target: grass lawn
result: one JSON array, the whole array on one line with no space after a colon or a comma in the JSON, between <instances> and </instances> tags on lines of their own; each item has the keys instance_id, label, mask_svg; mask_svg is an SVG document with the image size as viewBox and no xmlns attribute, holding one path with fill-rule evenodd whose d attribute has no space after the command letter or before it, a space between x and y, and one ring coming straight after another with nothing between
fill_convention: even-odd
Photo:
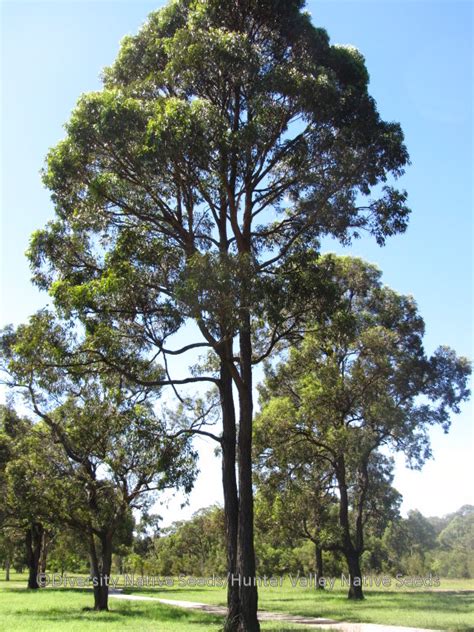
<instances>
[{"instance_id":1,"label":"grass lawn","mask_svg":"<svg viewBox=\"0 0 474 632\"><path fill-rule=\"evenodd\" d=\"M363 622L457 631L462 632L474 631L474 580L442 580L439 589L400 588L395 585L389 588L365 590L366 599L362 602L353 602L346 599L347 589L336 585L333 590L317 591L312 588L293 588L287 579L280 588L263 587L259 588L259 607L264 610L358 622ZM157 588L125 590L137 594L154 594L171 599L180 599L221 605L225 605L225 591L221 589L203 587L185 588L177 586L172 588L156 589Z\"/></svg>"},{"instance_id":2,"label":"grass lawn","mask_svg":"<svg viewBox=\"0 0 474 632\"><path fill-rule=\"evenodd\" d=\"M35 591L25 589L26 578L16 575L11 582L0 581L0 629L9 632L62 632L66 631L71 632L150 632L218 632L222 625L222 617L194 611L189 611L149 602L132 602L110 599L110 612L98 613L83 609L90 608L93 602L93 596L91 590L61 589L46 589ZM308 630L306 627L279 623L264 623L261 629L266 632L292 632Z\"/></svg>"},{"instance_id":3,"label":"grass lawn","mask_svg":"<svg viewBox=\"0 0 474 632\"><path fill-rule=\"evenodd\" d=\"M219 616L184 610L150 602L130 602L110 598L110 613L100 613L84 610L93 604L92 591L63 588L29 591L25 589L27 575L13 575L10 583L0 580L0 628L13 632L57 630L106 632L122 630L146 632L192 632L219 631L222 620ZM293 586L286 580L280 588L261 587L259 591L259 606L265 610L359 622L366 622L441 629L462 632L474 631L474 580L441 580L441 587L435 590L400 588L366 590L366 600L360 604L346 600L346 591L339 586L325 592ZM159 588L126 588L125 592L171 599L196 601L218 605L225 605L225 590L211 587L182 587L176 579L173 587ZM264 623L261 628L266 632L284 632L314 629L301 626L278 623Z\"/></svg>"}]
</instances>

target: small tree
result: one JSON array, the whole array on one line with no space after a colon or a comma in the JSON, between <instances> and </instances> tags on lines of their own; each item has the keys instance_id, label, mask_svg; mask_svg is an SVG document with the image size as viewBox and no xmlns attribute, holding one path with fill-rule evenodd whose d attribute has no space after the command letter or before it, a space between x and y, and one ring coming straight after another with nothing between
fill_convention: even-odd
<instances>
[{"instance_id":1,"label":"small tree","mask_svg":"<svg viewBox=\"0 0 474 632\"><path fill-rule=\"evenodd\" d=\"M288 437L281 434L281 430L277 424L260 424L258 418L255 429L256 481L257 488L256 503L256 530L272 535L275 540L284 541L287 546L293 546L302 538L310 540L314 546L314 564L318 578L324 578L323 559L323 550L333 550L335 536L334 512L336 501L332 471L319 463L317 468L312 462L312 453L305 453L305 446L300 442L292 443L288 441ZM323 582L318 582L317 588L324 588Z\"/></svg>"},{"instance_id":2,"label":"small tree","mask_svg":"<svg viewBox=\"0 0 474 632\"><path fill-rule=\"evenodd\" d=\"M364 549L364 526L374 498L388 495L375 493L376 485L390 483L391 464L378 453L383 446L404 453L411 467L420 467L430 455L429 427L440 424L447 433L450 423L449 412L459 413L459 404L470 395L466 385L471 369L467 359L457 357L452 350L442 346L430 357L426 356L422 343L424 325L412 298L400 295L381 285L379 270L359 259L327 257L333 261L333 279L339 293L339 305L325 322L307 321L308 331L298 348L292 349L286 362L280 364L276 370L268 369L262 396L262 411L258 422L262 433L261 445L273 452L284 439L301 446L303 462L331 468L337 484L339 500L339 546L345 555L351 579L349 598L362 599L360 556Z\"/></svg>"},{"instance_id":3,"label":"small tree","mask_svg":"<svg viewBox=\"0 0 474 632\"><path fill-rule=\"evenodd\" d=\"M28 441L24 438L31 436L32 423L29 419L19 416L11 406L2 406L0 413L0 480L2 495L4 500L0 516L4 541L7 548L7 561L9 567L12 548L15 541L21 541L23 545L23 558L28 568L28 589L38 589L42 584L39 578L42 565L46 561L48 538L52 527L52 523L42 510L42 499L38 491L38 486L32 483L29 487L13 490L14 483L11 477L11 469L20 462L26 463L30 460L36 460L36 451L29 449Z\"/></svg>"},{"instance_id":4,"label":"small tree","mask_svg":"<svg viewBox=\"0 0 474 632\"><path fill-rule=\"evenodd\" d=\"M90 568L89 555L89 543L84 541L83 535L75 529L61 525L53 540L50 553L48 559L48 571L59 573L62 577L68 571L82 572Z\"/></svg>"},{"instance_id":5,"label":"small tree","mask_svg":"<svg viewBox=\"0 0 474 632\"><path fill-rule=\"evenodd\" d=\"M18 439L18 458L9 463L7 474L10 480L11 498L28 505L34 498L37 515L56 520L80 532L88 543L94 592L94 606L96 610L108 610L108 590L113 550L128 529L129 534L133 528L132 509L146 509L157 491L182 486L186 492L190 491L194 477L194 455L185 436L172 436L164 421L157 417L146 389L132 387L113 373L98 372L96 367L85 368L75 363L67 371L65 358L74 356L74 335L61 327L49 314L42 312L31 319L30 324L3 333L2 345L11 387L22 390L39 422L30 426L30 431ZM53 364L60 364L62 369L55 368Z\"/></svg>"}]
</instances>

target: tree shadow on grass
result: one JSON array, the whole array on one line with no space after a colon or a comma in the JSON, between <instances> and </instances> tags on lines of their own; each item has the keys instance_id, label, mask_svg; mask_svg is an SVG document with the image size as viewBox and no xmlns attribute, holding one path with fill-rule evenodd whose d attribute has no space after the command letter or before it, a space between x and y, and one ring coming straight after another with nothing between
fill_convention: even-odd
<instances>
[{"instance_id":1,"label":"tree shadow on grass","mask_svg":"<svg viewBox=\"0 0 474 632\"><path fill-rule=\"evenodd\" d=\"M16 611L11 611L11 615L17 616L26 622L27 618L32 618L37 622L38 620L47 621L51 623L60 621L66 623L76 621L92 620L98 625L110 625L110 623L117 622L124 619L121 612L96 613L84 612L79 610L75 612L70 610L59 609L37 610L26 610L21 609Z\"/></svg>"},{"instance_id":2,"label":"tree shadow on grass","mask_svg":"<svg viewBox=\"0 0 474 632\"><path fill-rule=\"evenodd\" d=\"M311 628L307 627L303 627L302 625L298 625L298 627L281 627L281 624L276 627L267 627L262 631L265 632L309 632L310 629L319 632L331 632L331 630L324 628L318 626L312 625Z\"/></svg>"},{"instance_id":3,"label":"tree shadow on grass","mask_svg":"<svg viewBox=\"0 0 474 632\"><path fill-rule=\"evenodd\" d=\"M35 589L30 589L26 587L15 587L11 587L3 588L1 592L4 593L15 593L29 595L51 594L54 593L61 594L70 593L92 595L92 589L86 588L80 588L66 587L62 588L54 587L50 587Z\"/></svg>"},{"instance_id":4,"label":"tree shadow on grass","mask_svg":"<svg viewBox=\"0 0 474 632\"><path fill-rule=\"evenodd\" d=\"M191 612L157 603L139 607L129 604L121 604L117 607L112 606L108 612L97 612L91 609L75 608L65 608L57 607L38 609L33 608L12 610L10 614L20 617L24 620L29 618L51 622L91 621L100 626L122 621L127 618L142 618L144 622L176 623L180 622L206 626L222 626L222 617L207 613Z\"/></svg>"},{"instance_id":5,"label":"tree shadow on grass","mask_svg":"<svg viewBox=\"0 0 474 632\"><path fill-rule=\"evenodd\" d=\"M384 607L390 606L399 610L424 610L448 612L470 612L474 604L474 591L462 593L457 591L440 593L425 591L427 592L403 593L403 598L400 598L400 594L394 593L384 593L379 600L373 598L377 593L370 595L368 599L361 603L369 606L372 604L376 607Z\"/></svg>"},{"instance_id":6,"label":"tree shadow on grass","mask_svg":"<svg viewBox=\"0 0 474 632\"><path fill-rule=\"evenodd\" d=\"M226 595L225 588L196 587L198 586L182 587L177 586L171 587L149 586L127 585L121 585L117 587L123 592L127 594L131 592L148 593L161 597L166 598L166 595L175 594L181 595L191 593L201 594L200 593L208 595L211 591L215 591L216 597Z\"/></svg>"},{"instance_id":7,"label":"tree shadow on grass","mask_svg":"<svg viewBox=\"0 0 474 632\"><path fill-rule=\"evenodd\" d=\"M314 600L308 599L300 600L289 597L277 597L266 601L263 610L282 612L290 612L298 615L316 617L326 617L354 623L366 622L393 625L406 625L414 627L416 624L409 620L423 619L425 614L430 612L433 616L433 624L429 627L439 627L443 625L451 625L450 629L474 631L474 626L469 627L468 620L462 622L458 621L459 616L464 617L473 611L474 603L474 591L460 593L456 591L439 593L432 591L415 592L411 593L366 591L366 599L360 602L349 600L343 595L318 595ZM392 620L386 613L406 613L407 618L405 623L400 622L395 615ZM442 620L438 620L438 616L442 616Z\"/></svg>"}]
</instances>

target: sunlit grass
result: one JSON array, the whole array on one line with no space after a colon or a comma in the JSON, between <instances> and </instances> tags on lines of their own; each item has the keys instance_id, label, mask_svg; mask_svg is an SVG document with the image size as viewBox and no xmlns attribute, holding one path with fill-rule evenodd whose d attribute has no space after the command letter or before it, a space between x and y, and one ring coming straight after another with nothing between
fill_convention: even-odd
<instances>
[{"instance_id":1,"label":"sunlit grass","mask_svg":"<svg viewBox=\"0 0 474 632\"><path fill-rule=\"evenodd\" d=\"M110 611L99 613L90 610L93 602L91 590L57 589L26 590L24 581L15 576L11 582L0 582L0 630L11 632L62 632L66 630L73 632L116 632L126 630L130 632L219 632L222 628L223 617L215 615L166 606L161 603L119 600L110 599ZM306 627L279 623L264 623L261 628L266 632L288 632L308 630Z\"/></svg>"},{"instance_id":2,"label":"sunlit grass","mask_svg":"<svg viewBox=\"0 0 474 632\"><path fill-rule=\"evenodd\" d=\"M435 590L400 588L394 584L390 588L365 590L366 600L358 604L346 600L346 590L336 584L334 590L318 591L312 588L292 588L289 581L285 580L281 588L260 587L259 604L263 610L349 621L449 630L460 632L474 631L474 580L441 580L441 586ZM49 588L38 591L26 591L26 575L13 574L10 582L0 581L0 628L13 632L57 630L88 631L98 632L102 629L113 632L119 630L164 632L220 630L223 618L215 615L166 606L159 603L121 600L110 597L110 613L96 613L86 609L92 607L93 599L91 590L77 590L69 588ZM147 588L127 588L123 591L169 599L193 601L225 606L226 594L223 588L182 586L184 580L175 579L173 587ZM267 632L281 632L309 629L299 625L264 623L261 628Z\"/></svg>"},{"instance_id":3,"label":"sunlit grass","mask_svg":"<svg viewBox=\"0 0 474 632\"><path fill-rule=\"evenodd\" d=\"M466 632L474 630L474 580L442 580L439 589L401 588L393 581L391 587L365 590L366 599L362 602L355 602L347 600L347 589L336 584L333 590L318 591L313 588L293 588L287 579L280 588L263 587L259 588L259 607L263 610L357 622L363 622L458 631ZM224 605L226 601L225 589L205 587L183 588L177 583L173 588L151 589L126 589L127 593L156 594L161 597Z\"/></svg>"}]
</instances>

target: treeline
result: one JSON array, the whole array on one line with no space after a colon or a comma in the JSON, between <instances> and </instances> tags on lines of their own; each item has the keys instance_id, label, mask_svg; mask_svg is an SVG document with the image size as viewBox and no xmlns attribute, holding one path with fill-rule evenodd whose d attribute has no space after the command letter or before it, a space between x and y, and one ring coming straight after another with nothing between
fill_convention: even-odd
<instances>
[{"instance_id":1,"label":"treeline","mask_svg":"<svg viewBox=\"0 0 474 632\"><path fill-rule=\"evenodd\" d=\"M361 558L362 573L416 576L436 575L442 578L474 578L474 505L465 505L455 512L441 517L426 517L416 510L410 511L407 517L389 521L381 533L371 529L368 534L366 549ZM226 564L224 516L221 506L211 506L195 513L191 519L177 522L163 529L158 528L159 520L150 516L135 525L129 524L129 533L117 547L112 563L112 572L118 574L133 574L137 580L140 576L177 576L182 574L197 577L226 576ZM317 572L318 563L314 544L309 539L296 538L278 528L268 528L268 523L257 518L256 539L257 573L261 575L307 574ZM72 531L51 529L44 533L41 554L42 563L49 573L89 573L90 565L87 548ZM0 543L0 561L8 579L10 567L21 573L27 566L24 543L26 533L18 529L6 530ZM326 577L338 576L348 571L341 555L334 552L323 552L323 566ZM262 508L257 496L256 513L260 517Z\"/></svg>"},{"instance_id":2,"label":"treeline","mask_svg":"<svg viewBox=\"0 0 474 632\"><path fill-rule=\"evenodd\" d=\"M466 505L455 512L441 517L426 517L416 510L411 510L406 518L399 517L389 521L383 529L368 528L366 548L361 559L362 571L366 574L436 575L448 578L474 578L474 506ZM213 506L199 511L190 520L176 522L161 532L152 536L142 535L135 540L131 552L121 563L124 570L137 574L154 575L177 575L182 574L206 577L226 572L223 510L219 507ZM259 575L273 575L317 572L318 563L314 543L307 538L295 538L292 533L260 518L266 510L256 496L256 547L257 569ZM339 552L323 552L323 567L325 576L337 576L348 571L343 557Z\"/></svg>"}]
</instances>

